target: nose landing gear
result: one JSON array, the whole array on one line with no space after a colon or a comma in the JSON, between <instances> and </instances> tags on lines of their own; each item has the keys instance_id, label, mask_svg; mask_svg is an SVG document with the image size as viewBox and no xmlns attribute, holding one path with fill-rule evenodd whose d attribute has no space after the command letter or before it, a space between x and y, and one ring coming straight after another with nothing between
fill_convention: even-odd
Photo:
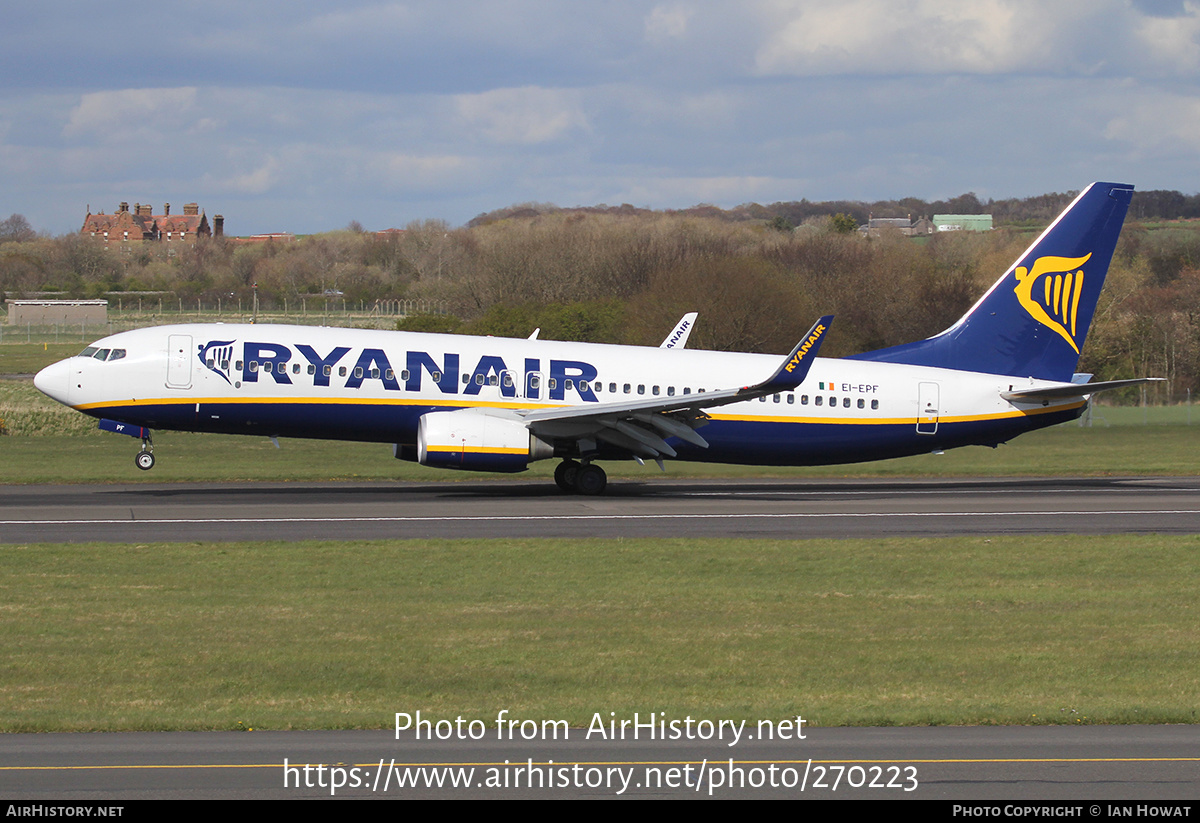
<instances>
[{"instance_id":1,"label":"nose landing gear","mask_svg":"<svg viewBox=\"0 0 1200 823\"><path fill-rule=\"evenodd\" d=\"M151 435L151 431L147 428L107 419L101 419L98 426L102 430L142 439L142 449L135 457L135 465L143 471L151 469L155 462Z\"/></svg>"},{"instance_id":2,"label":"nose landing gear","mask_svg":"<svg viewBox=\"0 0 1200 823\"><path fill-rule=\"evenodd\" d=\"M152 449L152 445L148 431L142 442L142 449L135 457L135 463L140 470L150 470L155 465L155 460Z\"/></svg>"}]
</instances>

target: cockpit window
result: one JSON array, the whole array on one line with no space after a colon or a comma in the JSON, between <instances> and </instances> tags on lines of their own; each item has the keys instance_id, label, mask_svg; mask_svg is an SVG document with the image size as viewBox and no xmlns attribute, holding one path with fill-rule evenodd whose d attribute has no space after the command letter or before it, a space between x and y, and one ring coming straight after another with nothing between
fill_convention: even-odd
<instances>
[{"instance_id":1,"label":"cockpit window","mask_svg":"<svg viewBox=\"0 0 1200 823\"><path fill-rule=\"evenodd\" d=\"M94 354L94 358L98 360L102 361L106 360L109 354L110 350L106 348L104 349L100 349Z\"/></svg>"},{"instance_id":2,"label":"cockpit window","mask_svg":"<svg viewBox=\"0 0 1200 823\"><path fill-rule=\"evenodd\" d=\"M126 349L112 349L107 359L109 362L120 359L124 358L126 355Z\"/></svg>"},{"instance_id":3,"label":"cockpit window","mask_svg":"<svg viewBox=\"0 0 1200 823\"><path fill-rule=\"evenodd\" d=\"M77 356L82 357L91 357L98 351L98 347L90 346L86 348Z\"/></svg>"}]
</instances>

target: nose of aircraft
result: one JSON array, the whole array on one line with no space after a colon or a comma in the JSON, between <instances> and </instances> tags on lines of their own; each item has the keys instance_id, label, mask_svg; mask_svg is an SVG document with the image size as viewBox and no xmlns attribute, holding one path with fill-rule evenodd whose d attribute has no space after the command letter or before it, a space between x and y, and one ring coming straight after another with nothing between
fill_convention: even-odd
<instances>
[{"instance_id":1,"label":"nose of aircraft","mask_svg":"<svg viewBox=\"0 0 1200 823\"><path fill-rule=\"evenodd\" d=\"M34 378L35 387L43 393L55 400L69 406L70 372L70 360L63 360L50 365L38 372Z\"/></svg>"}]
</instances>

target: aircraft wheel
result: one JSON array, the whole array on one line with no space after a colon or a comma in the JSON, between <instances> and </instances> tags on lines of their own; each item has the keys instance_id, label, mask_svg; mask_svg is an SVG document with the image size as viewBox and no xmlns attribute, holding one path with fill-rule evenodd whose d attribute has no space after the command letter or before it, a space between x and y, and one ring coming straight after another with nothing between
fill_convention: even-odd
<instances>
[{"instance_id":1,"label":"aircraft wheel","mask_svg":"<svg viewBox=\"0 0 1200 823\"><path fill-rule=\"evenodd\" d=\"M606 474L602 468L593 464L580 466L575 481L575 490L579 493L585 495L599 495L605 490L607 482Z\"/></svg>"},{"instance_id":2,"label":"aircraft wheel","mask_svg":"<svg viewBox=\"0 0 1200 823\"><path fill-rule=\"evenodd\" d=\"M154 466L155 458L151 452L140 452L135 457L135 463L140 470L149 470Z\"/></svg>"},{"instance_id":3,"label":"aircraft wheel","mask_svg":"<svg viewBox=\"0 0 1200 823\"><path fill-rule=\"evenodd\" d=\"M575 482L578 472L581 467L580 464L572 460L565 460L556 467L554 474L555 483L563 492L572 492L576 491Z\"/></svg>"}]
</instances>

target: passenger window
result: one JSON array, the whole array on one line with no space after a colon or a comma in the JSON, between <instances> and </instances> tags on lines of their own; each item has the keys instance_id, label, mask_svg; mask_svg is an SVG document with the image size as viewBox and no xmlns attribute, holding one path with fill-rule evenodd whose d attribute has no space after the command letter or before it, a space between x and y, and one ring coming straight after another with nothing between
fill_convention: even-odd
<instances>
[{"instance_id":1,"label":"passenger window","mask_svg":"<svg viewBox=\"0 0 1200 823\"><path fill-rule=\"evenodd\" d=\"M860 410L865 408L865 400L861 398L857 400L857 406Z\"/></svg>"},{"instance_id":2,"label":"passenger window","mask_svg":"<svg viewBox=\"0 0 1200 823\"><path fill-rule=\"evenodd\" d=\"M675 388L672 386L667 388L667 395L670 396L674 396L675 394Z\"/></svg>"},{"instance_id":3,"label":"passenger window","mask_svg":"<svg viewBox=\"0 0 1200 823\"><path fill-rule=\"evenodd\" d=\"M307 375L315 375L316 370L315 365L310 363L307 367Z\"/></svg>"},{"instance_id":4,"label":"passenger window","mask_svg":"<svg viewBox=\"0 0 1200 823\"><path fill-rule=\"evenodd\" d=\"M758 398L760 402L764 402L764 404L767 400L767 399L765 395L763 395Z\"/></svg>"},{"instance_id":5,"label":"passenger window","mask_svg":"<svg viewBox=\"0 0 1200 823\"><path fill-rule=\"evenodd\" d=\"M808 405L809 399L807 395L801 395L800 402L801 405Z\"/></svg>"},{"instance_id":6,"label":"passenger window","mask_svg":"<svg viewBox=\"0 0 1200 823\"><path fill-rule=\"evenodd\" d=\"M530 376L529 380L530 388L535 391L540 388L540 377L535 374Z\"/></svg>"},{"instance_id":7,"label":"passenger window","mask_svg":"<svg viewBox=\"0 0 1200 823\"><path fill-rule=\"evenodd\" d=\"M660 393L660 388L658 385L654 385L653 387L652 385L652 394L657 397Z\"/></svg>"},{"instance_id":8,"label":"passenger window","mask_svg":"<svg viewBox=\"0 0 1200 823\"><path fill-rule=\"evenodd\" d=\"M846 396L843 400L843 408L851 408L851 398Z\"/></svg>"},{"instance_id":9,"label":"passenger window","mask_svg":"<svg viewBox=\"0 0 1200 823\"><path fill-rule=\"evenodd\" d=\"M243 369L243 361L236 361L236 362L235 366L237 371L242 371Z\"/></svg>"},{"instance_id":10,"label":"passenger window","mask_svg":"<svg viewBox=\"0 0 1200 823\"><path fill-rule=\"evenodd\" d=\"M340 366L338 372L339 370L339 376L344 377L347 375L347 367L343 366Z\"/></svg>"},{"instance_id":11,"label":"passenger window","mask_svg":"<svg viewBox=\"0 0 1200 823\"><path fill-rule=\"evenodd\" d=\"M272 361L266 361L262 364L262 368L265 373L272 373Z\"/></svg>"},{"instance_id":12,"label":"passenger window","mask_svg":"<svg viewBox=\"0 0 1200 823\"><path fill-rule=\"evenodd\" d=\"M552 377L548 379L548 390L555 390L557 386L557 382L555 378Z\"/></svg>"},{"instance_id":13,"label":"passenger window","mask_svg":"<svg viewBox=\"0 0 1200 823\"><path fill-rule=\"evenodd\" d=\"M683 395L690 395L691 391L690 387L684 387L683 391Z\"/></svg>"},{"instance_id":14,"label":"passenger window","mask_svg":"<svg viewBox=\"0 0 1200 823\"><path fill-rule=\"evenodd\" d=\"M372 368L369 374L372 379L378 379L380 376L380 370L377 368Z\"/></svg>"},{"instance_id":15,"label":"passenger window","mask_svg":"<svg viewBox=\"0 0 1200 823\"><path fill-rule=\"evenodd\" d=\"M462 382L464 385L469 384L470 380L470 375L466 374L462 374Z\"/></svg>"},{"instance_id":16,"label":"passenger window","mask_svg":"<svg viewBox=\"0 0 1200 823\"><path fill-rule=\"evenodd\" d=\"M513 385L513 379L511 374L505 372L503 379L503 386L506 388L511 388Z\"/></svg>"},{"instance_id":17,"label":"passenger window","mask_svg":"<svg viewBox=\"0 0 1200 823\"><path fill-rule=\"evenodd\" d=\"M823 403L823 397L821 396L816 396L814 399L814 404L817 406L821 406Z\"/></svg>"},{"instance_id":18,"label":"passenger window","mask_svg":"<svg viewBox=\"0 0 1200 823\"><path fill-rule=\"evenodd\" d=\"M331 375L331 365L324 365L322 370L323 372L323 376L328 377Z\"/></svg>"},{"instance_id":19,"label":"passenger window","mask_svg":"<svg viewBox=\"0 0 1200 823\"><path fill-rule=\"evenodd\" d=\"M876 411L879 407L879 402L876 398L871 401L871 409Z\"/></svg>"},{"instance_id":20,"label":"passenger window","mask_svg":"<svg viewBox=\"0 0 1200 823\"><path fill-rule=\"evenodd\" d=\"M617 393L617 383L610 383L608 391L611 393ZM628 389L625 390L628 391Z\"/></svg>"},{"instance_id":21,"label":"passenger window","mask_svg":"<svg viewBox=\"0 0 1200 823\"><path fill-rule=\"evenodd\" d=\"M773 396L773 402L777 404L781 402L781 396L780 394L776 394L774 395Z\"/></svg>"},{"instance_id":22,"label":"passenger window","mask_svg":"<svg viewBox=\"0 0 1200 823\"><path fill-rule=\"evenodd\" d=\"M435 371L431 373L431 379L435 382L440 382L442 378L442 373ZM407 375L407 371L404 373ZM405 378L407 381L407 377Z\"/></svg>"},{"instance_id":23,"label":"passenger window","mask_svg":"<svg viewBox=\"0 0 1200 823\"><path fill-rule=\"evenodd\" d=\"M787 396L787 403L790 405L794 404L795 400L795 398L794 394L789 393Z\"/></svg>"},{"instance_id":24,"label":"passenger window","mask_svg":"<svg viewBox=\"0 0 1200 823\"><path fill-rule=\"evenodd\" d=\"M362 378L363 374L363 370L362 367L355 367L354 372L354 378Z\"/></svg>"},{"instance_id":25,"label":"passenger window","mask_svg":"<svg viewBox=\"0 0 1200 823\"><path fill-rule=\"evenodd\" d=\"M410 374L409 370L406 369L401 371L400 375L400 379L407 382L409 378Z\"/></svg>"},{"instance_id":26,"label":"passenger window","mask_svg":"<svg viewBox=\"0 0 1200 823\"><path fill-rule=\"evenodd\" d=\"M637 393L640 395L644 395L645 393L645 385L643 384L639 384L637 389Z\"/></svg>"},{"instance_id":27,"label":"passenger window","mask_svg":"<svg viewBox=\"0 0 1200 823\"><path fill-rule=\"evenodd\" d=\"M475 374L475 381L476 385L482 386L484 383L484 375L480 374Z\"/></svg>"},{"instance_id":28,"label":"passenger window","mask_svg":"<svg viewBox=\"0 0 1200 823\"><path fill-rule=\"evenodd\" d=\"M579 391L584 392L588 391L588 383L584 380L580 380L578 384Z\"/></svg>"},{"instance_id":29,"label":"passenger window","mask_svg":"<svg viewBox=\"0 0 1200 823\"><path fill-rule=\"evenodd\" d=\"M499 379L497 375L493 374L488 377L488 384L491 386L497 386L499 383Z\"/></svg>"},{"instance_id":30,"label":"passenger window","mask_svg":"<svg viewBox=\"0 0 1200 823\"><path fill-rule=\"evenodd\" d=\"M206 367L210 369L214 368L215 363L213 358L208 358L205 363Z\"/></svg>"},{"instance_id":31,"label":"passenger window","mask_svg":"<svg viewBox=\"0 0 1200 823\"><path fill-rule=\"evenodd\" d=\"M626 395L627 394L631 393L631 384L626 383L623 387L623 391Z\"/></svg>"},{"instance_id":32,"label":"passenger window","mask_svg":"<svg viewBox=\"0 0 1200 823\"><path fill-rule=\"evenodd\" d=\"M837 406L837 398L833 396L829 397L829 404L832 408Z\"/></svg>"},{"instance_id":33,"label":"passenger window","mask_svg":"<svg viewBox=\"0 0 1200 823\"><path fill-rule=\"evenodd\" d=\"M299 374L300 372L300 364L298 363L294 363L292 369L293 374Z\"/></svg>"},{"instance_id":34,"label":"passenger window","mask_svg":"<svg viewBox=\"0 0 1200 823\"><path fill-rule=\"evenodd\" d=\"M574 387L574 383L573 379L565 379L564 386L565 390L572 390Z\"/></svg>"},{"instance_id":35,"label":"passenger window","mask_svg":"<svg viewBox=\"0 0 1200 823\"><path fill-rule=\"evenodd\" d=\"M259 365L257 361L250 361L249 366L249 370L252 372L257 372Z\"/></svg>"}]
</instances>

